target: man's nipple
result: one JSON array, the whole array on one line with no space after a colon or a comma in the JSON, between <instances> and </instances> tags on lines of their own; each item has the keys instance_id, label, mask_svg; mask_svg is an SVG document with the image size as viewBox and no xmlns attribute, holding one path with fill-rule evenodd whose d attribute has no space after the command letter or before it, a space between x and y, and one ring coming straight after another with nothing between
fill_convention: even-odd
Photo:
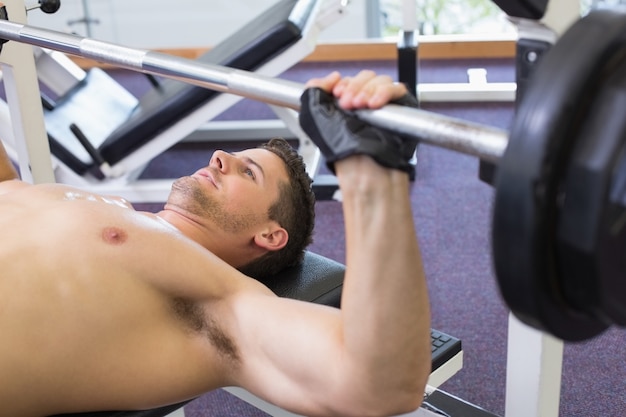
<instances>
[{"instance_id":1,"label":"man's nipple","mask_svg":"<svg viewBox=\"0 0 626 417\"><path fill-rule=\"evenodd\" d=\"M127 239L127 234L125 230L118 227L105 227L102 232L102 238L106 243L114 245L119 245L124 243Z\"/></svg>"}]
</instances>

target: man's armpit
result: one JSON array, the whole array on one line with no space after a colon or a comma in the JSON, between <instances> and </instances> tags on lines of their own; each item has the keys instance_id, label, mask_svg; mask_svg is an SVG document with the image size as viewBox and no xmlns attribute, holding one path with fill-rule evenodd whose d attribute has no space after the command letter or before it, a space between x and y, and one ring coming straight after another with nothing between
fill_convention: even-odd
<instances>
[{"instance_id":1,"label":"man's armpit","mask_svg":"<svg viewBox=\"0 0 626 417\"><path fill-rule=\"evenodd\" d=\"M216 321L209 316L201 305L195 302L182 298L176 298L172 300L172 308L176 315L187 329L195 333L203 334L216 348L221 355L232 361L239 362L240 358L238 350L232 338L227 335Z\"/></svg>"}]
</instances>

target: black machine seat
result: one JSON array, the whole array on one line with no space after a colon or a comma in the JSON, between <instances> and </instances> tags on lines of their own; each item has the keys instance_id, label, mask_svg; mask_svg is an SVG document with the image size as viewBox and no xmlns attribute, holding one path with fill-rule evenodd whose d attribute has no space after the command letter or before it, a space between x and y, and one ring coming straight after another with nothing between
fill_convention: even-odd
<instances>
[{"instance_id":1,"label":"black machine seat","mask_svg":"<svg viewBox=\"0 0 626 417\"><path fill-rule=\"evenodd\" d=\"M493 0L493 2L505 12L509 16L527 19L540 20L544 15L547 8L548 0Z\"/></svg>"},{"instance_id":2,"label":"black machine seat","mask_svg":"<svg viewBox=\"0 0 626 417\"><path fill-rule=\"evenodd\" d=\"M280 54L302 38L303 32L318 0L281 0L228 37L206 53L197 58L198 62L225 66L250 71L254 71ZM221 93L175 80L166 79L140 98L139 102L129 113L127 118L99 143L97 139L87 137L99 151L106 162L113 165L148 142L157 135L214 98ZM61 153L55 146L53 150L56 156L73 170L81 175L91 167L73 156L69 152ZM59 141L51 134L51 142Z\"/></svg>"},{"instance_id":3,"label":"black machine seat","mask_svg":"<svg viewBox=\"0 0 626 417\"><path fill-rule=\"evenodd\" d=\"M260 280L278 296L321 304L339 308L340 304L345 268L342 264L312 252L307 251L302 262L279 273L267 279Z\"/></svg>"}]
</instances>

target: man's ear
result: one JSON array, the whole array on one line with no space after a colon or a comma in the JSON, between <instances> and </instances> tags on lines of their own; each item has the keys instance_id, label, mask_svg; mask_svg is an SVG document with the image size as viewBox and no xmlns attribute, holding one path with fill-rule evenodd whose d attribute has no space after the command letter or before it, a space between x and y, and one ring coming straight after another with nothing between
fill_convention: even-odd
<instances>
[{"instance_id":1,"label":"man's ear","mask_svg":"<svg viewBox=\"0 0 626 417\"><path fill-rule=\"evenodd\" d=\"M276 224L272 224L268 229L258 233L254 236L254 241L256 245L270 251L276 251L281 249L287 244L288 240L288 233L285 229L281 227Z\"/></svg>"}]
</instances>

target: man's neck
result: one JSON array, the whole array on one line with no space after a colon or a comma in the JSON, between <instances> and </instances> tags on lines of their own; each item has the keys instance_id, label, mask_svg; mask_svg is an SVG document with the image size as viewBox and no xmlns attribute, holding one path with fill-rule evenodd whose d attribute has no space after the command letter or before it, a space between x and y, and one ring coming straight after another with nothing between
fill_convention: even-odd
<instances>
[{"instance_id":1,"label":"man's neck","mask_svg":"<svg viewBox=\"0 0 626 417\"><path fill-rule=\"evenodd\" d=\"M166 208L155 214L158 218L167 223L179 231L183 235L197 243L235 268L241 267L260 254L259 248L255 246L251 239L247 242L243 242L234 235L225 232L219 229L213 229L196 221L182 213Z\"/></svg>"}]
</instances>

